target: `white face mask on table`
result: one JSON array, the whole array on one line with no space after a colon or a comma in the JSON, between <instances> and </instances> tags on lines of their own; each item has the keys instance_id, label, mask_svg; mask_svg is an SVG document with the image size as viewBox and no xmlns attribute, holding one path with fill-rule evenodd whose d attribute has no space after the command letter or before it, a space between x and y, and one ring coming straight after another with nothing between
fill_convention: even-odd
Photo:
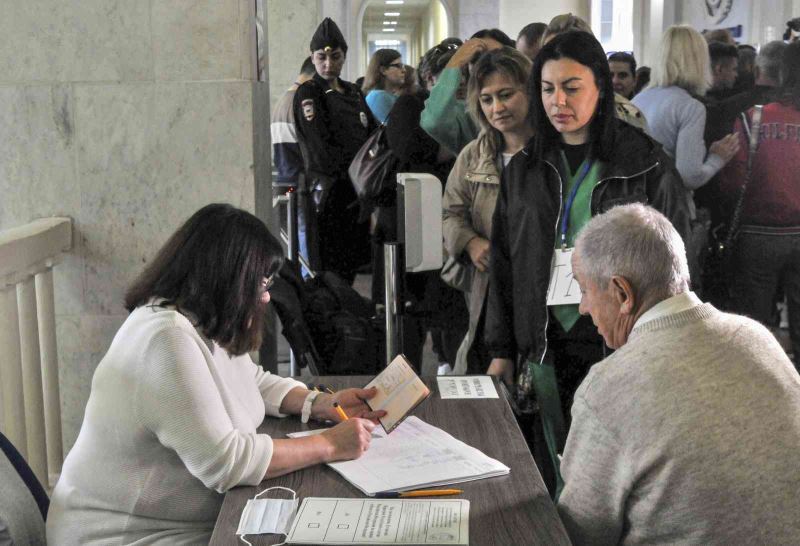
<instances>
[{"instance_id":1,"label":"white face mask on table","mask_svg":"<svg viewBox=\"0 0 800 546\"><path fill-rule=\"evenodd\" d=\"M248 500L241 517L236 533L244 543L251 545L244 537L245 535L260 534L280 534L287 535L292 522L297 511L299 502L295 491L284 487L277 486L263 490L253 498ZM259 497L273 490L282 490L292 494L292 499L260 499Z\"/></svg>"}]
</instances>

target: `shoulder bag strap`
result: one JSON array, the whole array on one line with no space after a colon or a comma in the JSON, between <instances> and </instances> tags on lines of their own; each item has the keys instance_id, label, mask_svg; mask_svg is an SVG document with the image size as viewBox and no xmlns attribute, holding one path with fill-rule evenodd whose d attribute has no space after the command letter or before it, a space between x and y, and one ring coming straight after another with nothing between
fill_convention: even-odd
<instances>
[{"instance_id":1,"label":"shoulder bag strap","mask_svg":"<svg viewBox=\"0 0 800 546\"><path fill-rule=\"evenodd\" d=\"M752 176L752 169L754 157L758 148L763 105L755 105L752 118L752 125L748 125L748 120L744 111L741 115L743 126L748 138L748 155L745 178L739 193L725 241L725 248L730 249L734 241L739 226L745 193Z\"/></svg>"}]
</instances>

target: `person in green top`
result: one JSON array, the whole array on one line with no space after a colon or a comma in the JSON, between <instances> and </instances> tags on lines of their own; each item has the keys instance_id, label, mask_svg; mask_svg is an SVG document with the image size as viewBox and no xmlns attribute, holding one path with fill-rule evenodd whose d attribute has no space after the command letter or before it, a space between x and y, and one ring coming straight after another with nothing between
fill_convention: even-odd
<instances>
[{"instance_id":1,"label":"person in green top","mask_svg":"<svg viewBox=\"0 0 800 546\"><path fill-rule=\"evenodd\" d=\"M591 366L605 357L607 351L591 320L579 313L580 292L567 273L571 249L582 228L592 217L616 205L641 201L662 212L685 238L690 231L687 193L671 159L648 135L616 117L611 74L603 47L590 33L572 31L557 35L539 51L529 79L530 113L535 137L514 157L504 171L492 224L489 293L485 332L486 343L492 360L488 372L523 388L531 384L537 396L544 432L556 476L558 472L558 453L563 447L572 397ZM553 290L553 279L560 280L568 290ZM553 298L554 294L574 296L570 298Z\"/></svg>"},{"instance_id":2,"label":"person in green top","mask_svg":"<svg viewBox=\"0 0 800 546\"><path fill-rule=\"evenodd\" d=\"M420 126L438 143L457 155L470 142L477 138L479 132L478 128L467 112L463 96L465 70L484 52L500 48L505 45L514 48L514 42L506 35L497 29L481 30L458 48L439 76L435 84L431 90L420 119Z\"/></svg>"}]
</instances>

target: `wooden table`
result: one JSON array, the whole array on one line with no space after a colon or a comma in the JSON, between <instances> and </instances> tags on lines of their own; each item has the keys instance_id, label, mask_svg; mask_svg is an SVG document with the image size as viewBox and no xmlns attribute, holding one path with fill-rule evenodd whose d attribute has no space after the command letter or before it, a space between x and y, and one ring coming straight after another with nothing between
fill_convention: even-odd
<instances>
[{"instance_id":1,"label":"wooden table","mask_svg":"<svg viewBox=\"0 0 800 546\"><path fill-rule=\"evenodd\" d=\"M503 398L472 400L441 400L435 378L423 378L433 394L414 411L419 418L446 431L450 434L510 467L509 475L459 484L464 493L461 497L470 500L469 534L471 546L570 545L569 540L509 406ZM363 498L363 494L325 464L263 482L259 487L237 487L227 493L212 536L211 545L241 545L235 533L244 506L247 500L266 487L281 485L297 491L299 500L312 496L318 497ZM296 417L283 419L266 419L259 430L281 439L289 432L319 427L320 423L301 424ZM318 381L335 389L366 385L372 377L349 376L345 377L321 377ZM281 535L248 535L247 539L254 545L270 545L280 543Z\"/></svg>"}]
</instances>

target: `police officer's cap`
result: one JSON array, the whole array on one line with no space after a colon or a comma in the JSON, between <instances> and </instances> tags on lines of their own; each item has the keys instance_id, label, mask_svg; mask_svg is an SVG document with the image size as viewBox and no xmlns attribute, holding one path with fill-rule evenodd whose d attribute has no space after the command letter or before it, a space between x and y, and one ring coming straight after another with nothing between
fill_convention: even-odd
<instances>
[{"instance_id":1,"label":"police officer's cap","mask_svg":"<svg viewBox=\"0 0 800 546\"><path fill-rule=\"evenodd\" d=\"M318 27L312 38L310 45L311 53L321 49L329 51L339 48L346 54L348 46L339 28L334 21L326 17Z\"/></svg>"}]
</instances>

